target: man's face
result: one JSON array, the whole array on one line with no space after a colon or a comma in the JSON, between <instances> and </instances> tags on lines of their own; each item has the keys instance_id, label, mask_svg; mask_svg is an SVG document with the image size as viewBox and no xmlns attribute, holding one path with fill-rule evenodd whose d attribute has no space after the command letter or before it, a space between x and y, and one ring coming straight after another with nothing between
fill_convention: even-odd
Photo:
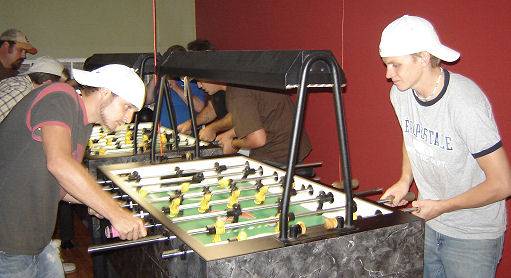
<instances>
[{"instance_id":1,"label":"man's face","mask_svg":"<svg viewBox=\"0 0 511 278\"><path fill-rule=\"evenodd\" d=\"M131 122L133 115L137 110L135 106L121 98L111 93L104 100L100 105L100 124L106 127L110 130L116 130L120 125Z\"/></svg>"},{"instance_id":2,"label":"man's face","mask_svg":"<svg viewBox=\"0 0 511 278\"><path fill-rule=\"evenodd\" d=\"M10 45L9 45L6 41L2 47L7 47L7 62L8 68L10 65L10 68L14 70L18 70L21 66L26 57L26 50L21 48L16 44Z\"/></svg>"},{"instance_id":3,"label":"man's face","mask_svg":"<svg viewBox=\"0 0 511 278\"><path fill-rule=\"evenodd\" d=\"M203 89L204 91L210 95L214 95L216 93L221 90L221 85L202 81L197 81L197 83L198 87Z\"/></svg>"},{"instance_id":4,"label":"man's face","mask_svg":"<svg viewBox=\"0 0 511 278\"><path fill-rule=\"evenodd\" d=\"M422 66L420 62L418 57L410 55L403 56L389 57L381 58L386 66L386 78L392 81L400 91L404 91L411 88L415 88L421 76L422 72Z\"/></svg>"}]
</instances>

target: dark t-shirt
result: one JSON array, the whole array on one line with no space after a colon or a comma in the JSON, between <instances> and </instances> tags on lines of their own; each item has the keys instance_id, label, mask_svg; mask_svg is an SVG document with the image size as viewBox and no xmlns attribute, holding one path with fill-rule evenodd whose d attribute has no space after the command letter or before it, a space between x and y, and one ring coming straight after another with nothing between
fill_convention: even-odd
<instances>
[{"instance_id":1,"label":"dark t-shirt","mask_svg":"<svg viewBox=\"0 0 511 278\"><path fill-rule=\"evenodd\" d=\"M37 254L50 242L56 221L57 209L60 198L60 187L57 181L48 170L41 137L41 127L51 125L59 125L69 129L72 139L72 156L77 161L82 161L85 147L93 126L89 125L82 99L70 86L62 83L55 83L34 90L21 100L13 109L7 118L0 125L0 153L2 158L0 162L0 250L12 254Z\"/></svg>"},{"instance_id":2,"label":"dark t-shirt","mask_svg":"<svg viewBox=\"0 0 511 278\"><path fill-rule=\"evenodd\" d=\"M216 114L218 120L219 119L224 118L227 113L226 102L225 97L226 99L226 92L222 90L217 92L211 96L210 97L211 102Z\"/></svg>"},{"instance_id":3,"label":"dark t-shirt","mask_svg":"<svg viewBox=\"0 0 511 278\"><path fill-rule=\"evenodd\" d=\"M259 160L268 160L286 164L289 148L290 138L292 131L295 106L288 95L271 92L266 92L250 89L234 87L227 87L226 94L226 101L227 109L232 115L233 126L237 137L242 138L262 128L266 131L266 144L262 147L251 150L250 157ZM302 161L308 155L311 150L310 142L305 132L302 133L297 161Z\"/></svg>"}]
</instances>

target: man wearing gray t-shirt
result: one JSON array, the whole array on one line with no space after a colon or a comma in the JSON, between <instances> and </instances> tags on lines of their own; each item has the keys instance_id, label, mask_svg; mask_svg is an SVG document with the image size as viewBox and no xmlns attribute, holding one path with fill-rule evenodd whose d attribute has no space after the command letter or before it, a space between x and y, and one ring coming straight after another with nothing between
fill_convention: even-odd
<instances>
[{"instance_id":1,"label":"man wearing gray t-shirt","mask_svg":"<svg viewBox=\"0 0 511 278\"><path fill-rule=\"evenodd\" d=\"M380 43L380 55L387 68L386 77L393 82L390 98L403 133L403 160L401 178L383 194L382 199L393 194L395 206L407 204L403 197L408 192L413 181L418 186L419 198L411 204L415 209L413 214L426 220L424 267L424 277L493 277L502 253L503 237L506 227L506 215L505 198L511 195L511 173L509 163L493 115L490 103L480 88L471 80L461 75L440 68L440 61L454 62L461 56L458 52L443 45L440 41L433 26L423 18L406 15L395 20L384 29Z\"/></svg>"}]
</instances>

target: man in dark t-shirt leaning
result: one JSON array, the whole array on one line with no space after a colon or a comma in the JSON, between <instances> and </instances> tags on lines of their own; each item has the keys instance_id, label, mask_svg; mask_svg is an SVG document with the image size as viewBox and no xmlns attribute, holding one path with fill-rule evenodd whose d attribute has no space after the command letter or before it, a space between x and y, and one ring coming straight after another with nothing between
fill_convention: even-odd
<instances>
[{"instance_id":1,"label":"man in dark t-shirt leaning","mask_svg":"<svg viewBox=\"0 0 511 278\"><path fill-rule=\"evenodd\" d=\"M289 150L289 142L292 131L292 122L294 115L295 107L288 95L284 94L230 86L223 84L198 81L198 85L210 95L225 91L225 104L229 113L220 120L209 124L205 129L216 135L216 139L222 145L224 154L236 153L239 149L250 149L250 157L259 160L263 160L282 164L286 163ZM303 132L301 138L297 161L302 162L312 149L307 134Z\"/></svg>"},{"instance_id":2,"label":"man in dark t-shirt leaning","mask_svg":"<svg viewBox=\"0 0 511 278\"><path fill-rule=\"evenodd\" d=\"M55 83L35 89L20 101L0 125L0 154L4 159L0 160L0 218L2 222L0 226L0 277L64 277L62 266L58 253L50 243L56 220L58 203L61 199L72 202L81 202L109 220L119 233L121 239L136 239L146 235L143 222L128 211L123 209L97 185L95 180L81 164L85 148L94 122L113 130L120 125L131 121L133 113L142 107L145 96L144 83L133 70L121 65L108 65L92 72L73 70L73 76L77 82L85 86L79 96L69 84Z\"/></svg>"}]
</instances>

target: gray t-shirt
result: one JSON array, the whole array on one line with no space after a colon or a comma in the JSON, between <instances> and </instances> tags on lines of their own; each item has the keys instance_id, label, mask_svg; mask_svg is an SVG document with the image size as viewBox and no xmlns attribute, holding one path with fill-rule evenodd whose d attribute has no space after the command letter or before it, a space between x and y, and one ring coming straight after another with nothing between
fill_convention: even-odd
<instances>
[{"instance_id":1,"label":"gray t-shirt","mask_svg":"<svg viewBox=\"0 0 511 278\"><path fill-rule=\"evenodd\" d=\"M411 89L401 92L393 85L390 94L390 98L401 127L407 152L410 160L414 179L420 194L419 199L443 200L457 196L476 186L485 180L485 174L479 166L476 159L492 152L502 147L501 139L493 116L490 103L480 88L471 80L463 76L443 70L445 80L443 89L435 99L425 102L418 99ZM501 201L477 208L464 209L442 214L438 217L428 221L427 225L438 232L451 237L466 239L493 239L502 236L506 228L506 212L505 201Z\"/></svg>"},{"instance_id":2,"label":"gray t-shirt","mask_svg":"<svg viewBox=\"0 0 511 278\"><path fill-rule=\"evenodd\" d=\"M89 124L82 99L70 86L62 83L55 83L50 85L37 88L19 102L0 125L0 154L2 158L0 162L0 250L12 254L34 255L39 253L50 242L56 220L58 203L61 197L61 188L53 175L48 171L41 136L41 127L48 125L58 125L68 128L71 135L71 149L73 158L77 161L82 160L86 144L93 126Z\"/></svg>"}]
</instances>

